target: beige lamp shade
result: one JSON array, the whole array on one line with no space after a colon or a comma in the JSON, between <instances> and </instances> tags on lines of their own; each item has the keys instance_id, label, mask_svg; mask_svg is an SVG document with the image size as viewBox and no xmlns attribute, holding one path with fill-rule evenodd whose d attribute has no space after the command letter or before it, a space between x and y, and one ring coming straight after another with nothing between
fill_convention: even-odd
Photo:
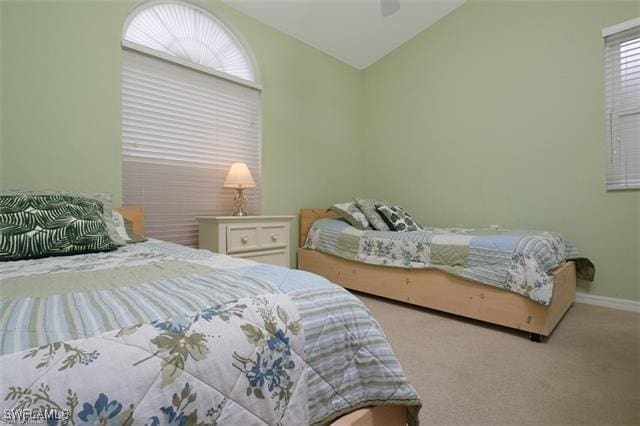
<instances>
[{"instance_id":1,"label":"beige lamp shade","mask_svg":"<svg viewBox=\"0 0 640 426\"><path fill-rule=\"evenodd\" d=\"M245 163L237 162L232 164L227 175L223 185L226 188L244 189L247 188L255 188L256 186L255 182L248 167Z\"/></svg>"}]
</instances>

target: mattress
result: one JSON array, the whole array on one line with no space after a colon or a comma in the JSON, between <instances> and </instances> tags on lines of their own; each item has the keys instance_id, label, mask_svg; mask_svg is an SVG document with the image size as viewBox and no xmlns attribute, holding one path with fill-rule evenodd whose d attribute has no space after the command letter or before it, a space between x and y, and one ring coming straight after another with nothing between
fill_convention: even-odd
<instances>
[{"instance_id":1,"label":"mattress","mask_svg":"<svg viewBox=\"0 0 640 426\"><path fill-rule=\"evenodd\" d=\"M580 254L575 246L558 233L553 232L526 230L503 230L460 228L426 228L420 231L406 232L359 230L340 219L328 218L318 220L310 227L304 247L347 259L369 264L405 268L435 268L476 282L501 288L524 296L540 304L549 305L552 299L554 283L549 273L568 260L576 261L578 277L590 281L594 278L595 270L591 261Z\"/></svg>"},{"instance_id":2,"label":"mattress","mask_svg":"<svg viewBox=\"0 0 640 426\"><path fill-rule=\"evenodd\" d=\"M418 395L408 382L377 321L360 301L338 286L314 274L229 257L153 240L146 243L129 245L112 252L0 263L0 406L7 421L45 416L64 424L256 424L324 424L355 409L371 405L398 404L409 407L409 417L415 424L420 406Z\"/></svg>"}]
</instances>

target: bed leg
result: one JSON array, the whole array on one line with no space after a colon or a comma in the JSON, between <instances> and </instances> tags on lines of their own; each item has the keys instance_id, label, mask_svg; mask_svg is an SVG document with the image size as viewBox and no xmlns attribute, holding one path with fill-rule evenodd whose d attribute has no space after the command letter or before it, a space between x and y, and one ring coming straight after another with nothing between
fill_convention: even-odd
<instances>
[{"instance_id":1,"label":"bed leg","mask_svg":"<svg viewBox=\"0 0 640 426\"><path fill-rule=\"evenodd\" d=\"M540 343L542 340L542 338L540 334L536 333L529 333L529 339L534 342Z\"/></svg>"}]
</instances>

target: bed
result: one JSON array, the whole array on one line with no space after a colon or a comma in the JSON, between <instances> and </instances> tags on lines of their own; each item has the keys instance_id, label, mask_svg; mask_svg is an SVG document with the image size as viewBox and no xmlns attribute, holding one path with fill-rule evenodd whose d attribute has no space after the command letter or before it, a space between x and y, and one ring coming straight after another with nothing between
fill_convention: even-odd
<instances>
[{"instance_id":1,"label":"bed","mask_svg":"<svg viewBox=\"0 0 640 426\"><path fill-rule=\"evenodd\" d=\"M579 254L574 247L557 236L523 231L457 230L430 230L424 233L396 233L355 230L327 209L302 209L300 220L300 246L298 250L298 269L316 273L348 289L359 291L529 332L531 340L539 342L544 335L548 337L575 300L576 274L586 279L593 279L594 269L590 261ZM474 252L468 248L471 237L485 245L481 251ZM521 252L510 247L530 244L524 256ZM437 252L434 248L435 239L443 241ZM540 251L537 258L527 256L532 251ZM513 271L502 265L521 265ZM475 267L462 267L473 261L477 261ZM442 259L434 260L436 252ZM501 245L507 245L509 249L502 249ZM381 256L376 250L385 252ZM555 245L551 251L548 245Z\"/></svg>"},{"instance_id":2,"label":"bed","mask_svg":"<svg viewBox=\"0 0 640 426\"><path fill-rule=\"evenodd\" d=\"M0 406L7 422L25 416L51 416L63 424L315 424L357 425L379 424L415 424L421 404L417 394L408 382L381 329L364 305L344 289L315 274L233 258L151 239L143 243L124 246L115 251L0 263L0 393ZM142 209L131 207L119 209L122 215L132 220L135 232L143 234Z\"/></svg>"}]
</instances>

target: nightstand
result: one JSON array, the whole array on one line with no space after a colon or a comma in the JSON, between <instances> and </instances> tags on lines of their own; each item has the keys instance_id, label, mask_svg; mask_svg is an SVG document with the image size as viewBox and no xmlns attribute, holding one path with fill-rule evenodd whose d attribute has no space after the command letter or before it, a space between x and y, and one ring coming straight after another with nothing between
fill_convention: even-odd
<instances>
[{"instance_id":1,"label":"nightstand","mask_svg":"<svg viewBox=\"0 0 640 426\"><path fill-rule=\"evenodd\" d=\"M235 257L250 259L258 262L289 267L290 237L290 224L296 216L202 216L197 218L199 225L199 248L213 251L221 254L225 254Z\"/></svg>"}]
</instances>

